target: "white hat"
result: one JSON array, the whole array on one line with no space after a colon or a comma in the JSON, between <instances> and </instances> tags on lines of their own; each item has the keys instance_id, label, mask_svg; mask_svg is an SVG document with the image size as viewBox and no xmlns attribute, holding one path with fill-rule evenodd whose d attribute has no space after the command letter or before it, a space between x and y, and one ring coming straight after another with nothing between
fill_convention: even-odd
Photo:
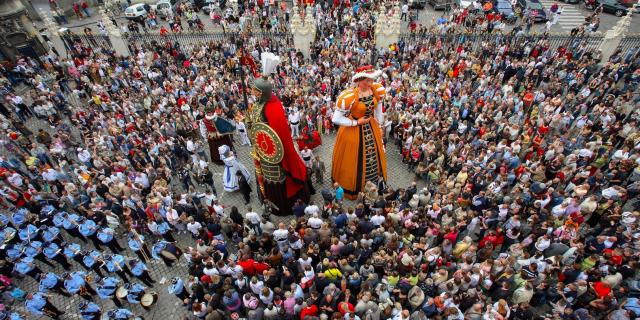
<instances>
[{"instance_id":1,"label":"white hat","mask_svg":"<svg viewBox=\"0 0 640 320\"><path fill-rule=\"evenodd\" d=\"M375 80L377 78L383 73L379 70L375 70L371 65L365 65L367 66L363 66L356 69L356 73L352 76L352 81L357 81L366 78Z\"/></svg>"}]
</instances>

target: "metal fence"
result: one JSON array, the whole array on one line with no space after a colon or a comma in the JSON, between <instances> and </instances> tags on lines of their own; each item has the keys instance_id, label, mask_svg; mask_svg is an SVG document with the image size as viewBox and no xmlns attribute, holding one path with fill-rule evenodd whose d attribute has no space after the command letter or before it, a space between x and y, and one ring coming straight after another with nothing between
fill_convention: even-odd
<instances>
[{"instance_id":1,"label":"metal fence","mask_svg":"<svg viewBox=\"0 0 640 320\"><path fill-rule=\"evenodd\" d=\"M637 35L628 35L623 38L620 43L618 47L618 51L619 50L624 54L632 50L637 52L640 48L640 35L636 34Z\"/></svg>"},{"instance_id":2,"label":"metal fence","mask_svg":"<svg viewBox=\"0 0 640 320\"><path fill-rule=\"evenodd\" d=\"M192 33L169 34L165 35L146 33L130 33L124 36L129 44L137 47L146 45L157 44L165 44L167 41L179 44L182 49L191 50L196 47L213 42L217 42L222 41L235 43L239 40L243 40L246 43L257 43L267 40L268 44L275 44L293 47L293 39L290 33L263 32L243 33L225 32L227 33L219 32L215 33L207 32L196 32Z\"/></svg>"},{"instance_id":3,"label":"metal fence","mask_svg":"<svg viewBox=\"0 0 640 320\"><path fill-rule=\"evenodd\" d=\"M456 33L446 34L424 33L419 34L411 33L401 34L401 39L407 46L439 46L445 49L454 49L460 45L468 46L476 50L487 44L507 44L511 47L535 43L543 44L551 50L556 50L561 46L569 49L583 46L588 50L598 50L605 37L599 33L580 36L574 36L566 34L536 35L490 34L464 34ZM154 44L163 44L169 41L178 43L184 50L191 50L196 47L212 42L236 42L241 39L246 43L265 43L273 48L281 47L293 48L293 37L291 33L285 32L254 32L250 33L224 32L198 32L193 33L186 33L162 35L155 33L133 33L125 34L124 39L129 43L129 49ZM80 48L91 48L94 53L113 48L108 36L77 33L66 33L61 36L67 52L75 52ZM621 41L618 48L622 53L640 49L640 34L626 35ZM123 54L131 54L132 52L120 53Z\"/></svg>"},{"instance_id":4,"label":"metal fence","mask_svg":"<svg viewBox=\"0 0 640 320\"><path fill-rule=\"evenodd\" d=\"M550 49L554 50L560 47L577 47L580 45L585 45L587 49L597 49L604 39L602 35L598 34L586 36L556 35L527 35L495 34L436 34L428 33L426 34L405 34L400 37L407 45L416 45L439 46L443 48L453 48L460 45L469 46L473 49L476 50L487 44L497 44L495 45L508 44L512 47L525 45L529 43L544 43L548 45Z\"/></svg>"},{"instance_id":5,"label":"metal fence","mask_svg":"<svg viewBox=\"0 0 640 320\"><path fill-rule=\"evenodd\" d=\"M442 46L442 48L454 48L460 45L471 46L474 50L480 48L485 44L493 43L498 45L505 43L512 47L517 46L521 46L532 43L542 43L547 44L550 50L555 50L560 47L571 48L576 48L582 45L588 50L598 50L604 39L604 35L600 33L585 35L575 35L562 34L540 35L482 34L438 34L428 33L426 34L402 34L401 39L408 45L413 45ZM623 37L617 49L624 53L633 50L637 51L640 46L640 35L635 34Z\"/></svg>"},{"instance_id":6,"label":"metal fence","mask_svg":"<svg viewBox=\"0 0 640 320\"><path fill-rule=\"evenodd\" d=\"M104 35L90 35L78 33L73 33L69 32L61 35L61 38L66 49L68 53L72 53L78 52L84 49L90 49L92 53L96 53L101 52L104 50L111 50L113 46L108 36Z\"/></svg>"}]
</instances>

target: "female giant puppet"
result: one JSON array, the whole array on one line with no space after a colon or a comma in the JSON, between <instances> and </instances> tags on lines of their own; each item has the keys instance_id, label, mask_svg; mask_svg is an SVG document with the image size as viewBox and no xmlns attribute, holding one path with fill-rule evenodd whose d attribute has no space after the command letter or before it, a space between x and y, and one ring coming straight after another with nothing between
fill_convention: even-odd
<instances>
[{"instance_id":1,"label":"female giant puppet","mask_svg":"<svg viewBox=\"0 0 640 320\"><path fill-rule=\"evenodd\" d=\"M224 145L229 146L231 150L233 150L232 135L235 129L235 125L229 121L221 117L218 113L214 111L212 107L208 107L204 110L206 111L204 118L200 122L200 127L201 133L207 140L209 145L210 153L213 162L217 164L224 164L223 160L220 156L218 148Z\"/></svg>"},{"instance_id":2,"label":"female giant puppet","mask_svg":"<svg viewBox=\"0 0 640 320\"><path fill-rule=\"evenodd\" d=\"M335 143L332 164L332 179L342 187L347 198L354 199L363 189L366 181L377 183L380 176L386 181L386 159L382 139L382 133L380 125L383 121L382 102L386 94L385 89L380 83L375 83L374 80L381 75L381 71L376 71L370 65L356 69L356 73L351 80L356 83L355 87L343 91L338 97L332 121L340 127Z\"/></svg>"},{"instance_id":3,"label":"female giant puppet","mask_svg":"<svg viewBox=\"0 0 640 320\"><path fill-rule=\"evenodd\" d=\"M306 168L294 146L292 137L283 106L279 99L272 92L274 88L266 77L275 70L280 59L272 53L264 52L261 57L263 75L255 79L251 86L251 93L257 100L247 109L247 128L251 139L257 178L260 198L276 205L272 212L278 215L292 215L292 206L298 198L306 202L309 198Z\"/></svg>"}]
</instances>

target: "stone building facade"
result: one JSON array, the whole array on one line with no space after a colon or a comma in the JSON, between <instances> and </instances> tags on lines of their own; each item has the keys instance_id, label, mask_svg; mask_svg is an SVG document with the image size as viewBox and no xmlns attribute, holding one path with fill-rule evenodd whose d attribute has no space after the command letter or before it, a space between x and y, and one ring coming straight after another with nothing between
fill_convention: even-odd
<instances>
[{"instance_id":1,"label":"stone building facade","mask_svg":"<svg viewBox=\"0 0 640 320\"><path fill-rule=\"evenodd\" d=\"M0 2L0 61L15 61L18 56L29 56L37 58L47 53L46 45L33 25L32 21L26 8L20 0L6 0Z\"/></svg>"}]
</instances>

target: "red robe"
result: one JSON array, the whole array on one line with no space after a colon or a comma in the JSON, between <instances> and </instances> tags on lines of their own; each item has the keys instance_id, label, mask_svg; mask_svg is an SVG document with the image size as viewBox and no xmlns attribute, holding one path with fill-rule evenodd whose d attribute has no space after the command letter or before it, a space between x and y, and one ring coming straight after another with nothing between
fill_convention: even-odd
<instances>
[{"instance_id":1,"label":"red robe","mask_svg":"<svg viewBox=\"0 0 640 320\"><path fill-rule=\"evenodd\" d=\"M266 102L263 111L268 124L277 134L281 139L284 149L284 156L281 165L287 175L285 183L288 198L295 196L297 192L303 188L307 178L307 171L305 166L294 146L291 131L281 101L273 94L270 100Z\"/></svg>"},{"instance_id":2,"label":"red robe","mask_svg":"<svg viewBox=\"0 0 640 320\"><path fill-rule=\"evenodd\" d=\"M222 160L220 156L218 148L223 145L228 145L233 151L233 144L230 135L222 135L215 138L211 137L207 137L208 144L210 149L211 161L218 164L222 164ZM207 135L210 133L218 133L218 130L215 124L213 119L207 119L206 117L202 120L207 131Z\"/></svg>"}]
</instances>

